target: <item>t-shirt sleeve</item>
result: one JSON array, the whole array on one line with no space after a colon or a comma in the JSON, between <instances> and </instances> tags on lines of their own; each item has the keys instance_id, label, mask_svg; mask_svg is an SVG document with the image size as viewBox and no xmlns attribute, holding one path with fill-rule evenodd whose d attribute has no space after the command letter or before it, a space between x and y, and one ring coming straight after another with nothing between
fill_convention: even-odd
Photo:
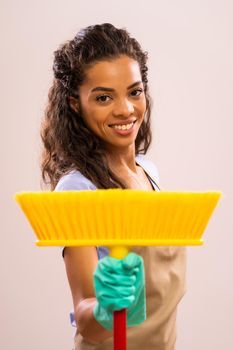
<instances>
[{"instance_id":1,"label":"t-shirt sleeve","mask_svg":"<svg viewBox=\"0 0 233 350\"><path fill-rule=\"evenodd\" d=\"M95 190L96 188L96 186L88 179L79 172L77 170L76 172L65 175L61 178L55 188L55 191L67 191L72 190L70 191L81 190Z\"/></svg>"}]
</instances>

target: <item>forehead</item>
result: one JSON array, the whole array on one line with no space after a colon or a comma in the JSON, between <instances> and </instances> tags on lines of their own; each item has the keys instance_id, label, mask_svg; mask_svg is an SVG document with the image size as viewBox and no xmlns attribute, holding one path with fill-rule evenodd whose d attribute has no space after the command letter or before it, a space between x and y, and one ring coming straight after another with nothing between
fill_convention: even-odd
<instances>
[{"instance_id":1,"label":"forehead","mask_svg":"<svg viewBox=\"0 0 233 350\"><path fill-rule=\"evenodd\" d=\"M109 87L129 85L136 81L140 81L141 79L140 67L137 61L127 56L119 56L121 57L110 60L106 60L100 61L94 64L94 65L87 69L86 74L86 78L84 84L87 88L91 88L98 85L103 86L109 86Z\"/></svg>"}]
</instances>

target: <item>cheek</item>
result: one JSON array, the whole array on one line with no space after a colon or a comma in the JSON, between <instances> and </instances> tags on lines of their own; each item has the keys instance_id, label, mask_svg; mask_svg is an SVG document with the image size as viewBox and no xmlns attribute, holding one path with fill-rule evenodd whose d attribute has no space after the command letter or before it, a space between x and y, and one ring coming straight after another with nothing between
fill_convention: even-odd
<instances>
[{"instance_id":1,"label":"cheek","mask_svg":"<svg viewBox=\"0 0 233 350\"><path fill-rule=\"evenodd\" d=\"M144 98L143 100L140 104L139 108L142 115L144 117L147 107L146 105L146 101Z\"/></svg>"},{"instance_id":2,"label":"cheek","mask_svg":"<svg viewBox=\"0 0 233 350\"><path fill-rule=\"evenodd\" d=\"M103 110L105 109L93 108L89 108L88 111L86 110L83 116L87 124L92 130L96 130L96 131L101 128L101 130L104 123L105 123L106 117L107 112Z\"/></svg>"},{"instance_id":3,"label":"cheek","mask_svg":"<svg viewBox=\"0 0 233 350\"><path fill-rule=\"evenodd\" d=\"M140 100L138 105L141 111L145 111L146 109L147 104L146 99L146 95L145 97L144 93Z\"/></svg>"}]
</instances>

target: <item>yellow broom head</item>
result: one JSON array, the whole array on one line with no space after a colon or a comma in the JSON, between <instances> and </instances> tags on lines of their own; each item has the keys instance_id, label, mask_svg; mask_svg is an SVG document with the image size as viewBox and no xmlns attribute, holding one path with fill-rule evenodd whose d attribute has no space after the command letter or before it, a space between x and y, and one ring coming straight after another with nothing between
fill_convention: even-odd
<instances>
[{"instance_id":1,"label":"yellow broom head","mask_svg":"<svg viewBox=\"0 0 233 350\"><path fill-rule=\"evenodd\" d=\"M15 194L15 198L21 207L36 234L38 240L35 244L43 246L115 246L190 245L199 245L203 243L202 236L212 213L221 195L220 192L162 192L135 190L106 189L108 190L82 191L42 192L23 192Z\"/></svg>"}]
</instances>

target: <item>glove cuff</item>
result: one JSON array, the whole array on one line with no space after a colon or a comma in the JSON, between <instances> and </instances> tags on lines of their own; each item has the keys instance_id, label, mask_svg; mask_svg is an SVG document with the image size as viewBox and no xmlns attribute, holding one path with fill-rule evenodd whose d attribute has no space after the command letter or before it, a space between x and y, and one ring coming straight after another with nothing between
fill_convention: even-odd
<instances>
[{"instance_id":1,"label":"glove cuff","mask_svg":"<svg viewBox=\"0 0 233 350\"><path fill-rule=\"evenodd\" d=\"M113 315L110 315L103 307L102 308L98 302L97 302L93 310L93 313L94 317L98 323L102 325L106 330L111 331L112 331L113 327Z\"/></svg>"}]
</instances>

